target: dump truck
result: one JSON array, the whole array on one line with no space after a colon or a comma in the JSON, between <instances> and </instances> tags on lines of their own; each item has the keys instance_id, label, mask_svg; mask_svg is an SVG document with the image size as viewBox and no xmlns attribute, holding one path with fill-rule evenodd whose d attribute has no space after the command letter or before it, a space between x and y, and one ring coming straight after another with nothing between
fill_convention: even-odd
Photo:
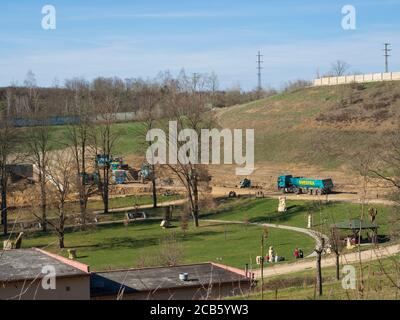
<instances>
[{"instance_id":1,"label":"dump truck","mask_svg":"<svg viewBox=\"0 0 400 320\"><path fill-rule=\"evenodd\" d=\"M318 195L327 194L331 193L334 186L331 178L325 179L318 179L299 177L294 177L291 175L283 175L278 177L277 186L278 184L278 190L284 193L309 194L313 194Z\"/></svg>"}]
</instances>

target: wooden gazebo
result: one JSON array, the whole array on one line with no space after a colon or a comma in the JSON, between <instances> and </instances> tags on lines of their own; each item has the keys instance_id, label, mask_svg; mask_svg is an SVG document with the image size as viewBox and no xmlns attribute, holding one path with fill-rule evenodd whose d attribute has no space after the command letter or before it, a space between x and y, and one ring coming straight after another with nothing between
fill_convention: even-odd
<instances>
[{"instance_id":1,"label":"wooden gazebo","mask_svg":"<svg viewBox=\"0 0 400 320\"><path fill-rule=\"evenodd\" d=\"M359 238L359 234L360 232L365 230L369 230L373 232L372 243L376 243L379 225L377 223L358 219L351 219L349 220L337 223L333 225L332 224L332 228L339 230L351 230L354 238L357 239Z\"/></svg>"}]
</instances>

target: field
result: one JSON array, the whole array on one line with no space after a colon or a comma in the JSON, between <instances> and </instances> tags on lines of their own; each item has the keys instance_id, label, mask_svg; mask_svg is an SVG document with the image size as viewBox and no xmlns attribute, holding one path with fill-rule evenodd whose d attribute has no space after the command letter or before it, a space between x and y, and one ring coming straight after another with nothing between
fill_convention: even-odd
<instances>
[{"instance_id":1,"label":"field","mask_svg":"<svg viewBox=\"0 0 400 320\"><path fill-rule=\"evenodd\" d=\"M354 152L366 150L377 141L382 134L393 131L396 127L392 120L398 112L400 87L398 83L373 83L360 86L311 87L277 95L268 98L243 105L222 109L216 113L222 128L254 128L256 136L255 149L256 163L275 162L298 165L302 164L319 166L325 169L352 168L351 157L342 151L346 150ZM374 114L377 110L381 112L385 111L387 116L379 117Z\"/></svg>"},{"instance_id":2,"label":"field","mask_svg":"<svg viewBox=\"0 0 400 320\"><path fill-rule=\"evenodd\" d=\"M144 136L144 127L142 123L138 122L127 122L123 123L119 123L112 125L112 131L118 134L118 139L114 149L115 156L124 156L142 153L144 144L145 143ZM64 148L68 145L68 141L66 135L68 128L67 126L51 126L51 137L53 142L52 147L53 150Z\"/></svg>"},{"instance_id":3,"label":"field","mask_svg":"<svg viewBox=\"0 0 400 320\"><path fill-rule=\"evenodd\" d=\"M179 228L179 223L175 222L173 228L161 229L159 225L160 221L135 222L126 227L121 224L106 226L98 226L94 231L66 233L65 243L68 248L76 248L78 252L78 260L91 266L92 270L98 270L156 265L165 263L166 256L175 257L175 263L190 263L210 261L217 262L244 269L246 263L255 267L255 257L260 254L260 240L264 230L259 227L242 225L201 223L201 227L196 229L191 227L185 232ZM268 244L273 245L278 249L279 254L291 261L293 249L297 246L302 247L305 253L311 252L314 244L313 239L304 235L289 231L270 229L268 239ZM37 234L24 239L23 247L44 247L48 250L66 255L66 249L60 252L57 248L57 238L52 235L41 235Z\"/></svg>"},{"instance_id":4,"label":"field","mask_svg":"<svg viewBox=\"0 0 400 320\"><path fill-rule=\"evenodd\" d=\"M212 215L212 218L230 221L241 221L248 220L249 222L264 223L280 224L304 228L307 227L308 212L313 213L314 228L327 234L328 229L331 224L354 218L360 218L361 205L357 204L341 202L317 203L309 201L287 200L288 212L281 214L277 214L277 205L278 201L275 199L252 199L240 198L238 199L232 199L224 200L218 208L217 212ZM392 208L388 206L378 205L372 205L378 209L378 215L375 221L380 225L379 234L387 234L389 231L389 222ZM366 211L370 207L366 205ZM368 215L365 213L366 220Z\"/></svg>"},{"instance_id":5,"label":"field","mask_svg":"<svg viewBox=\"0 0 400 320\"><path fill-rule=\"evenodd\" d=\"M76 248L78 252L78 260L88 264L95 270L144 266L164 264L169 259L183 263L189 263L211 261L222 263L243 269L246 263L255 268L255 257L260 254L260 249L261 238L264 232L263 227L246 224L231 224L227 221L251 222L281 224L306 228L307 214L313 203L309 201L288 201L288 213L280 214L276 213L277 199L240 199L220 200L217 209L208 211L203 214L200 228L193 228L190 220L188 230L182 230L179 219L173 220L173 227L168 229L159 228L160 220L151 220L132 223L125 227L121 222L108 225L98 226L94 230L67 232L65 239L67 248ZM293 260L293 250L297 247L304 249L305 256L310 254L314 247L314 240L310 237L300 233L268 227L268 236L265 246L273 245L279 256L285 256L287 262ZM332 222L336 222L359 216L360 205L348 203L335 203L321 204L319 210L314 212L314 221L315 229L327 232L327 226ZM32 235L27 235L23 242L23 247L44 247L48 250L66 255L65 249L60 252L57 248L57 239L55 235L49 234L37 233ZM387 234L389 230L388 222L390 211L390 207L378 206L379 213L377 219L381 226L379 234ZM101 217L108 220L123 219L123 213L119 213ZM160 209L149 214L154 218L162 216L164 210ZM228 223L214 223L206 220L226 220ZM179 207L175 213L176 219L179 214Z\"/></svg>"}]
</instances>

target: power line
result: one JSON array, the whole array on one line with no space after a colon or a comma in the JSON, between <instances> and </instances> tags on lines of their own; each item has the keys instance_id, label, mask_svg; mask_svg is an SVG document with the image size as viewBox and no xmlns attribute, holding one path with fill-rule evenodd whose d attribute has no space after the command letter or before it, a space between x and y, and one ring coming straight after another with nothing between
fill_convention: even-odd
<instances>
[{"instance_id":1,"label":"power line","mask_svg":"<svg viewBox=\"0 0 400 320\"><path fill-rule=\"evenodd\" d=\"M258 88L257 88L260 93L262 90L262 77L261 70L263 69L262 66L261 66L264 61L261 60L261 59L263 56L260 51L258 51L257 58L257 64L258 74L257 72L258 78Z\"/></svg>"},{"instance_id":2,"label":"power line","mask_svg":"<svg viewBox=\"0 0 400 320\"><path fill-rule=\"evenodd\" d=\"M385 72L387 73L389 72L389 68L388 59L390 57L389 52L393 50L388 47L392 45L389 43L384 43L385 48L382 50L386 53L384 54L385 60Z\"/></svg>"}]
</instances>

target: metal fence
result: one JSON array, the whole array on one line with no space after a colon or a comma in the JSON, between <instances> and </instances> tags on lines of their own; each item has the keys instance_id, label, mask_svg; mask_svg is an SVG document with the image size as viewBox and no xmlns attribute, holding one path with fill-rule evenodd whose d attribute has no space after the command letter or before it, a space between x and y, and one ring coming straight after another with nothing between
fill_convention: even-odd
<instances>
[{"instance_id":1,"label":"metal fence","mask_svg":"<svg viewBox=\"0 0 400 320\"><path fill-rule=\"evenodd\" d=\"M27 118L15 118L11 120L13 125L16 127L23 127L50 126L56 126L76 124L80 122L80 116L53 116L45 119ZM111 119L116 122L120 122L133 121L137 119L136 112L123 112L119 113L104 115L99 114L91 117L92 122L98 123L103 122L105 118Z\"/></svg>"}]
</instances>

